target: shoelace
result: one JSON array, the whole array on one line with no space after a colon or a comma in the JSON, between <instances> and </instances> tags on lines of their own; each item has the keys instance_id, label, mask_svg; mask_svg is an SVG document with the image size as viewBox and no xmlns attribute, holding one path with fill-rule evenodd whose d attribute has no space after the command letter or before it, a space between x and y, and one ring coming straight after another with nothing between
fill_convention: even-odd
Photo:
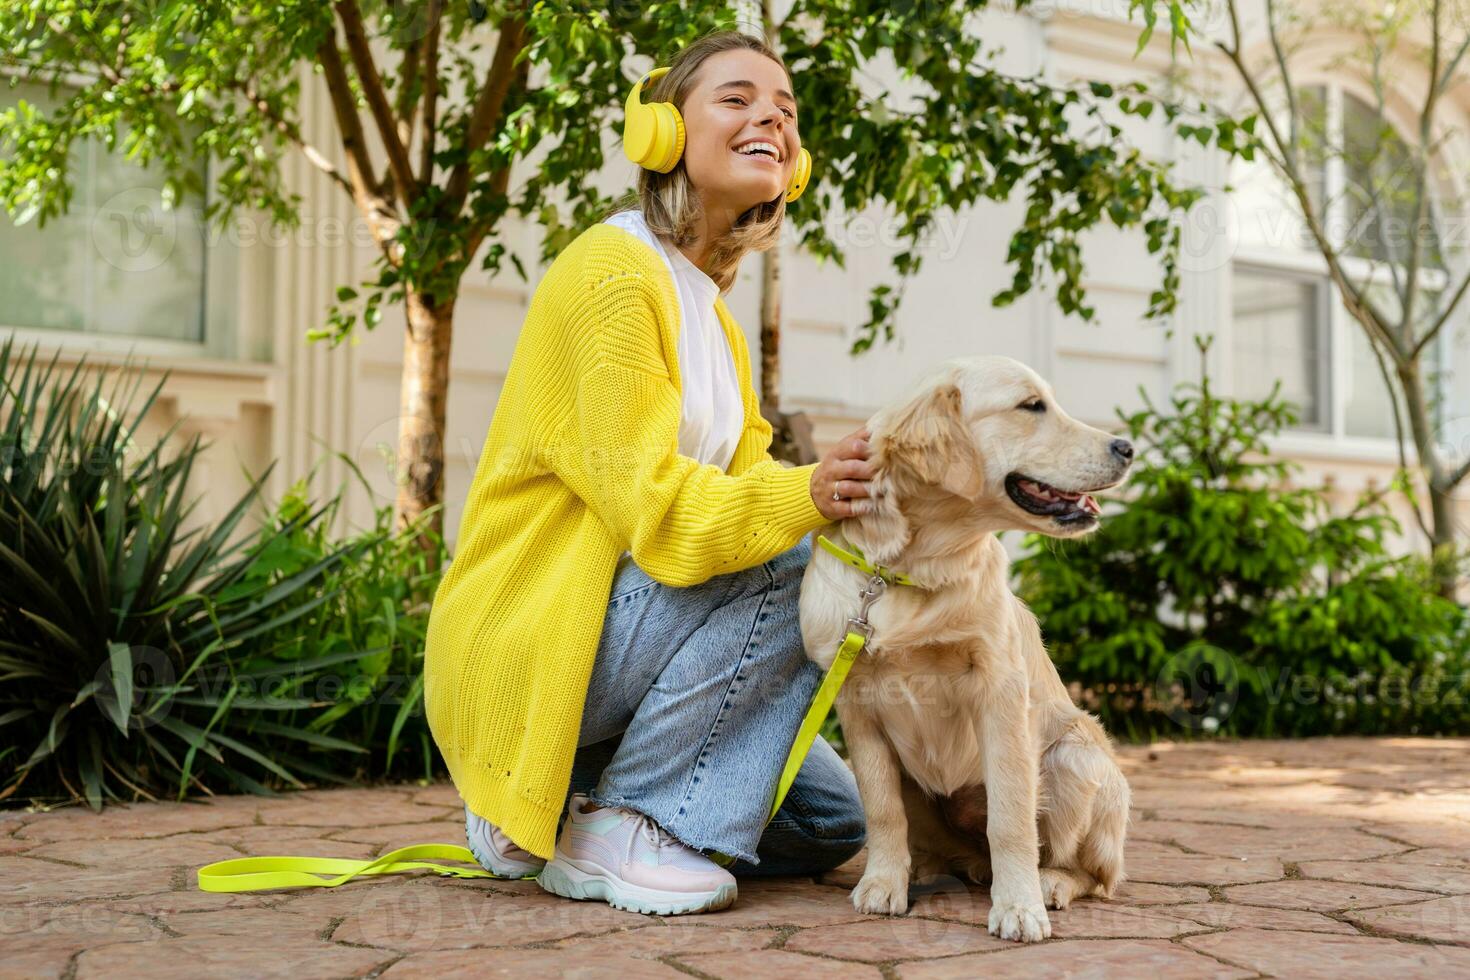
<instances>
[{"instance_id":1,"label":"shoelace","mask_svg":"<svg viewBox=\"0 0 1470 980\"><path fill-rule=\"evenodd\" d=\"M624 863L631 864L633 847L639 836L653 844L656 853L660 851L666 839L666 834L650 816L632 811L627 811L634 814L639 823L637 830L629 835L627 844L625 848ZM673 841L673 837L667 837L668 841Z\"/></svg>"}]
</instances>

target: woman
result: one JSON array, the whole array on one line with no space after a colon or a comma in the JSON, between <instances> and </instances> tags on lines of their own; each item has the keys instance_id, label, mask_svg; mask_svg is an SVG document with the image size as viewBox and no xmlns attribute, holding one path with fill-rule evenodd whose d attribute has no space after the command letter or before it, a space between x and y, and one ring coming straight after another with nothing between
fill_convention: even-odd
<instances>
[{"instance_id":1,"label":"woman","mask_svg":"<svg viewBox=\"0 0 1470 980\"><path fill-rule=\"evenodd\" d=\"M725 31L695 41L630 99L630 112L667 100L682 114L686 143L640 173L636 205L583 232L552 264L532 298L472 485L454 559L435 597L426 648L426 702L431 728L466 805L469 843L488 870L538 879L551 892L661 915L713 910L735 901L735 873L813 873L838 865L862 847L863 823L855 782L833 750L819 738L774 820L765 824L781 767L821 672L803 656L797 596L814 529L869 509L866 429L850 434L819 463L788 469L768 456L772 430L759 412L745 339L719 294L731 286L743 254L777 245L787 197L803 185L796 107L783 63L761 40ZM729 871L702 851L737 859Z\"/></svg>"}]
</instances>

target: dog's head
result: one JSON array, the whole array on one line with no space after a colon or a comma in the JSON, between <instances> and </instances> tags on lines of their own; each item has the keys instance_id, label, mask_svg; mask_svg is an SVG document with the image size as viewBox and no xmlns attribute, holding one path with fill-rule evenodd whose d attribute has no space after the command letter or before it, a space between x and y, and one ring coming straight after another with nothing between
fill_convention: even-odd
<instances>
[{"instance_id":1,"label":"dog's head","mask_svg":"<svg viewBox=\"0 0 1470 980\"><path fill-rule=\"evenodd\" d=\"M862 522L878 561L894 559L908 541L910 529L899 502L918 495L944 508L944 517L975 531L1028 530L1059 537L1077 536L1097 527L1100 508L1090 494L1119 484L1133 460L1132 443L1072 418L1058 405L1050 386L1025 365L1004 356L953 358L922 384L919 392L907 402L881 411L870 420L877 498L874 512Z\"/></svg>"}]
</instances>

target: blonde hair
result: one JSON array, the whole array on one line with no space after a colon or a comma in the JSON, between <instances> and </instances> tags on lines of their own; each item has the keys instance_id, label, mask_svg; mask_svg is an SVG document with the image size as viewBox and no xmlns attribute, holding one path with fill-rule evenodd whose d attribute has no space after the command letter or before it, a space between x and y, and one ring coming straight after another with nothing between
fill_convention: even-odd
<instances>
[{"instance_id":1,"label":"blonde hair","mask_svg":"<svg viewBox=\"0 0 1470 980\"><path fill-rule=\"evenodd\" d=\"M702 205L682 158L668 174L640 168L636 189L619 202L608 214L640 208L651 231L681 247L695 242L702 217ZM727 233L711 243L707 272L723 293L733 285L739 263L747 252L768 250L778 244L786 207L784 188L773 201L760 203L740 215ZM669 71L641 94L645 102L667 101L682 108L702 63L714 54L734 50L750 50L766 56L786 71L783 59L763 39L737 31L717 31L701 37L678 52L669 64Z\"/></svg>"}]
</instances>

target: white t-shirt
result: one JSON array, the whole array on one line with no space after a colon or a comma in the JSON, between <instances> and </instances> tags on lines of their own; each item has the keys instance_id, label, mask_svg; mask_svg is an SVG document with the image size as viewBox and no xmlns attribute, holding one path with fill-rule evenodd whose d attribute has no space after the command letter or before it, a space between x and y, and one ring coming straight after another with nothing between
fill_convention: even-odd
<instances>
[{"instance_id":1,"label":"white t-shirt","mask_svg":"<svg viewBox=\"0 0 1470 980\"><path fill-rule=\"evenodd\" d=\"M622 228L652 246L660 255L671 272L678 298L681 320L678 344L678 356L682 385L681 418L678 439L679 453L726 470L732 459L744 427L744 407L733 354L715 309L719 286L672 244L666 244L648 228L641 210L635 208L611 216L605 222ZM630 560L630 552L624 550L618 562Z\"/></svg>"},{"instance_id":2,"label":"white t-shirt","mask_svg":"<svg viewBox=\"0 0 1470 980\"><path fill-rule=\"evenodd\" d=\"M676 246L666 244L648 228L641 210L633 209L613 215L606 221L631 233L657 250L669 268L678 294L681 322L678 345L678 357L683 388L678 447L681 454L726 470L732 459L744 426L743 401L732 352L714 306L720 290L713 280L689 260Z\"/></svg>"}]
</instances>

